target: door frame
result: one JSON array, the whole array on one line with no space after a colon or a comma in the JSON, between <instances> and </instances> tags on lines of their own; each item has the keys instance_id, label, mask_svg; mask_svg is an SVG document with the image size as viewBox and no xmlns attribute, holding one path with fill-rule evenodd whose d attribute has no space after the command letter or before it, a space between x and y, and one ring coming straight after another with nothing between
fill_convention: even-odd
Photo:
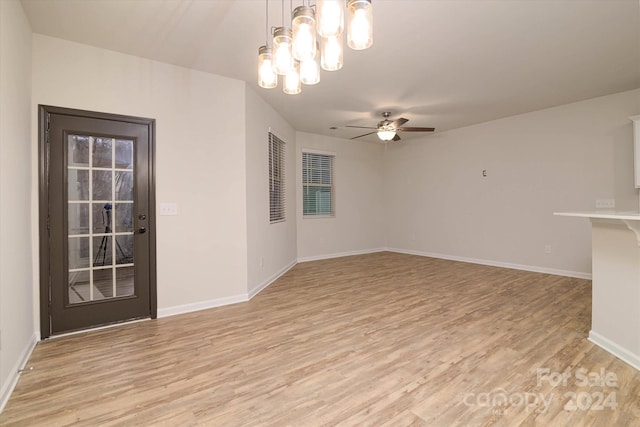
<instances>
[{"instance_id":1,"label":"door frame","mask_svg":"<svg viewBox=\"0 0 640 427\"><path fill-rule=\"evenodd\" d=\"M149 134L149 163L148 167L149 185L149 201L148 222L149 248L149 292L150 318L157 319L157 274L156 251L156 214L155 179L156 170L155 163L155 119L145 118L67 108L45 105L38 105L38 136L39 204L39 249L40 327L41 339L48 338L51 334L51 309L50 244L49 229L50 225L49 220L49 131L50 115L54 114L131 123L147 126Z\"/></svg>"}]
</instances>

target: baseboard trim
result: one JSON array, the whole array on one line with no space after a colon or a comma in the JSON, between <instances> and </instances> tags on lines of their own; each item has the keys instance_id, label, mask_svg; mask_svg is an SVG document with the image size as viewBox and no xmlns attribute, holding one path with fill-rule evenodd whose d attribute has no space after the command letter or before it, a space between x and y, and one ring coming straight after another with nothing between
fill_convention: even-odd
<instances>
[{"instance_id":1,"label":"baseboard trim","mask_svg":"<svg viewBox=\"0 0 640 427\"><path fill-rule=\"evenodd\" d=\"M261 283L256 287L250 290L248 294L248 299L250 300L267 287L274 282L283 275L296 265L298 261L294 259L294 260L284 267L279 271Z\"/></svg>"},{"instance_id":2,"label":"baseboard trim","mask_svg":"<svg viewBox=\"0 0 640 427\"><path fill-rule=\"evenodd\" d=\"M382 247L381 248L377 248L336 253L320 255L304 257L299 257L297 261L300 263L314 261L336 258L343 257L358 255L368 254L386 251L389 249Z\"/></svg>"},{"instance_id":3,"label":"baseboard trim","mask_svg":"<svg viewBox=\"0 0 640 427\"><path fill-rule=\"evenodd\" d=\"M411 250L395 248L386 248L387 251L392 252L414 255L464 262L497 267L549 274L589 280L592 280L592 275L588 273L579 272L557 269L519 264L495 261L456 256L452 255Z\"/></svg>"},{"instance_id":4,"label":"baseboard trim","mask_svg":"<svg viewBox=\"0 0 640 427\"><path fill-rule=\"evenodd\" d=\"M592 330L590 330L588 338L591 342L625 362L636 369L640 371L640 356L636 355L625 348L619 345Z\"/></svg>"},{"instance_id":5,"label":"baseboard trim","mask_svg":"<svg viewBox=\"0 0 640 427\"><path fill-rule=\"evenodd\" d=\"M442 254L386 247L368 249L320 255L299 258L291 262L272 276L261 283L246 294L242 294L205 301L158 309L158 318L166 317L249 301L276 280L296 265L300 263L381 252L385 251L443 259L512 269L556 275L591 280L591 274L541 267L494 261L478 259Z\"/></svg>"},{"instance_id":6,"label":"baseboard trim","mask_svg":"<svg viewBox=\"0 0 640 427\"><path fill-rule=\"evenodd\" d=\"M279 271L269 278L261 283L256 287L249 291L249 293L241 294L204 301L163 308L158 308L158 318L168 317L183 314L229 305L245 302L250 300L297 264L297 260L293 260Z\"/></svg>"},{"instance_id":7,"label":"baseboard trim","mask_svg":"<svg viewBox=\"0 0 640 427\"><path fill-rule=\"evenodd\" d=\"M248 301L248 294L239 294L234 296L225 297L204 301L163 308L158 309L158 318L162 318L182 314L228 305L244 302Z\"/></svg>"},{"instance_id":8,"label":"baseboard trim","mask_svg":"<svg viewBox=\"0 0 640 427\"><path fill-rule=\"evenodd\" d=\"M20 372L26 365L39 339L39 333L34 333L27 344L20 357L14 366L9 372L11 372L10 376L7 379L0 390L0 413L2 412L8 401L14 389L18 382L20 376Z\"/></svg>"}]
</instances>

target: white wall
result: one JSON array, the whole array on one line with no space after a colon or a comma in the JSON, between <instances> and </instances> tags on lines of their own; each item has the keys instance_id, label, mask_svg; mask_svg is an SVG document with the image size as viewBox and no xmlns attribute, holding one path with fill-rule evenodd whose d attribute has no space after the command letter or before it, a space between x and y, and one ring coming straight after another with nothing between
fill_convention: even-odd
<instances>
[{"instance_id":1,"label":"white wall","mask_svg":"<svg viewBox=\"0 0 640 427\"><path fill-rule=\"evenodd\" d=\"M298 248L298 258L303 260L352 253L373 251L385 246L384 234L383 195L383 164L384 146L378 143L329 137L301 132L296 133L296 182L298 222L297 226ZM303 149L312 149L335 153L334 173L335 187L335 218L302 218L302 189L301 154Z\"/></svg>"},{"instance_id":2,"label":"white wall","mask_svg":"<svg viewBox=\"0 0 640 427\"><path fill-rule=\"evenodd\" d=\"M32 181L36 181L37 171L31 169L31 60L32 39L30 27L19 1L14 0L2 0L0 6L0 243L0 411L17 377L17 373L35 339L34 333L32 295L33 284L32 263L37 247L32 245L31 206L31 195Z\"/></svg>"},{"instance_id":3,"label":"white wall","mask_svg":"<svg viewBox=\"0 0 640 427\"><path fill-rule=\"evenodd\" d=\"M297 255L296 247L295 172L296 135L295 130L250 88L246 87L246 128L247 214L247 237L248 292L252 295L267 285L277 276L295 263ZM269 191L268 134L269 130L285 142L285 177L286 221L270 224L269 215Z\"/></svg>"},{"instance_id":4,"label":"white wall","mask_svg":"<svg viewBox=\"0 0 640 427\"><path fill-rule=\"evenodd\" d=\"M40 35L33 35L33 64L32 145L36 146L37 104L43 104L152 118L156 118L157 176L157 202L177 202L178 216L157 216L158 307L160 315L177 306L202 308L218 301L241 298L247 291L247 244L245 142L245 83L240 81ZM37 152L32 159L35 165Z\"/></svg>"},{"instance_id":5,"label":"white wall","mask_svg":"<svg viewBox=\"0 0 640 427\"><path fill-rule=\"evenodd\" d=\"M632 125L628 117L640 113L640 89L548 109L427 136L390 147L385 156L386 233L389 247L421 253L518 265L585 274L591 273L590 225L587 220L555 217L551 213L558 211L595 210L595 199L615 199L617 210L638 210L638 196L633 181ZM545 245L551 245L552 253L544 253ZM487 170L487 178L482 177L482 170Z\"/></svg>"},{"instance_id":6,"label":"white wall","mask_svg":"<svg viewBox=\"0 0 640 427\"><path fill-rule=\"evenodd\" d=\"M297 258L308 259L375 250L386 246L421 253L579 273L590 273L590 227L586 220L553 217L551 212L563 210L591 210L596 198L615 198L619 209L638 209L638 195L633 188L631 123L626 117L640 113L640 90L603 97L428 136L387 147L371 142L345 140L295 131L243 82L40 35L32 35L19 2L4 0L1 4L0 190L0 332L0 382L4 392L14 368L19 365L38 325L37 149L37 104L42 104L157 118L157 201L178 203L179 216L158 216L158 303L160 312L180 306L195 308L240 299L262 287ZM301 201L301 153L303 148L335 152L336 218L303 219ZM282 224L268 225L266 130L270 127L287 142L288 179L288 220ZM552 245L552 254L544 254L544 245Z\"/></svg>"}]
</instances>

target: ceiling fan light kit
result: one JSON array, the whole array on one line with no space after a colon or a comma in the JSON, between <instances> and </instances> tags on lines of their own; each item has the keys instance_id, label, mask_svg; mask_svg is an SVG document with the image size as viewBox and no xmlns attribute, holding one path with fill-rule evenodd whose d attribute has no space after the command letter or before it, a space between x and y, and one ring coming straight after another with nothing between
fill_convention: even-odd
<instances>
[{"instance_id":1,"label":"ceiling fan light kit","mask_svg":"<svg viewBox=\"0 0 640 427\"><path fill-rule=\"evenodd\" d=\"M268 89L277 87L278 74L283 76L284 92L288 94L300 94L302 89L292 90L300 84L312 85L320 82L320 69L327 71L336 71L342 69L344 50L345 4L347 13L347 45L356 51L369 48L373 42L373 20L371 0L319 0L313 5L309 4L311 0L302 0L303 4L292 11L291 30L284 23L284 0L282 0L282 26L274 28L272 41L273 49L269 46L268 27L268 8L269 0L265 0L266 6L266 45L259 47L258 62L258 85ZM272 73L267 72L270 64L272 68ZM293 85L297 78L298 83Z\"/></svg>"},{"instance_id":2,"label":"ceiling fan light kit","mask_svg":"<svg viewBox=\"0 0 640 427\"><path fill-rule=\"evenodd\" d=\"M380 140L385 141L389 141L393 139L396 135L396 131L392 129L381 129L377 131L377 135Z\"/></svg>"},{"instance_id":3,"label":"ceiling fan light kit","mask_svg":"<svg viewBox=\"0 0 640 427\"><path fill-rule=\"evenodd\" d=\"M407 127L402 126L410 120L401 117L395 120L389 120L391 113L389 112L383 112L382 115L384 119L377 124L377 127L347 126L345 127L363 129L370 129L374 131L350 138L351 139L355 139L374 134L376 134L381 141L385 142L393 140L394 141L398 141L402 138L396 133L401 132L431 132L435 131L435 128L429 127Z\"/></svg>"}]
</instances>

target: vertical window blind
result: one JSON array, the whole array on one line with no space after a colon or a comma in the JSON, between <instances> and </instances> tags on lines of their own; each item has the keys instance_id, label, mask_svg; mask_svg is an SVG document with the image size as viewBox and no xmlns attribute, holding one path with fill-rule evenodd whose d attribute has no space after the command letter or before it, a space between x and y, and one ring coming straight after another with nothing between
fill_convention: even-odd
<instances>
[{"instance_id":1,"label":"vertical window blind","mask_svg":"<svg viewBox=\"0 0 640 427\"><path fill-rule=\"evenodd\" d=\"M285 172L284 168L285 146L284 142L269 131L269 191L270 209L269 211L271 223L285 221Z\"/></svg>"},{"instance_id":2,"label":"vertical window blind","mask_svg":"<svg viewBox=\"0 0 640 427\"><path fill-rule=\"evenodd\" d=\"M302 159L303 202L303 216L331 216L335 214L334 199L334 176L333 172L334 156L330 155L307 152L302 152Z\"/></svg>"}]
</instances>

